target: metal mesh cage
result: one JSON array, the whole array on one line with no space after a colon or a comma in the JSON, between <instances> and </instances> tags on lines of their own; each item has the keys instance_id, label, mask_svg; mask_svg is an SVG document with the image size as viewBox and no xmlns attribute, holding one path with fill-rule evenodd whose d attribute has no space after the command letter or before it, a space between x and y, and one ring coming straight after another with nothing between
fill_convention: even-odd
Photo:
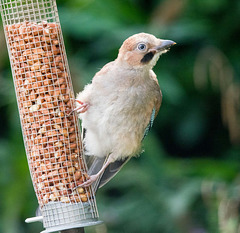
<instances>
[{"instance_id":1,"label":"metal mesh cage","mask_svg":"<svg viewBox=\"0 0 240 233\"><path fill-rule=\"evenodd\" d=\"M25 147L32 181L43 216L43 223L48 233L52 230L69 228L81 225L91 225L91 222L97 221L98 216L94 194L91 188L76 188L87 179L86 166L84 161L78 120L76 114L72 112L74 105L74 95L65 51L61 29L55 0L0 0L0 6L13 76L21 123Z\"/></svg>"}]
</instances>

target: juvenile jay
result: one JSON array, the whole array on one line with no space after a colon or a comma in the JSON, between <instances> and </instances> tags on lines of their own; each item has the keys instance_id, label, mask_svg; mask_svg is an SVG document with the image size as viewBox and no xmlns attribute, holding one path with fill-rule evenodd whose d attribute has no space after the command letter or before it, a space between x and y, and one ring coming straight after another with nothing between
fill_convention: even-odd
<instances>
[{"instance_id":1,"label":"juvenile jay","mask_svg":"<svg viewBox=\"0 0 240 233\"><path fill-rule=\"evenodd\" d=\"M138 155L141 151L141 146L143 139L151 127L160 107L162 99L162 94L155 74L152 69L158 60L161 54L166 53L172 45L177 44L170 40L165 40L159 39L150 34L144 33L140 33L132 36L125 40L119 50L118 57L113 61L105 65L100 71L95 74L91 84L86 85L83 91L77 95L75 112L76 110L82 122L83 134L83 141L87 157L87 160L90 165L89 170L89 179L80 186L86 187L94 183L96 189L102 186L110 180L131 157Z\"/></svg>"}]
</instances>

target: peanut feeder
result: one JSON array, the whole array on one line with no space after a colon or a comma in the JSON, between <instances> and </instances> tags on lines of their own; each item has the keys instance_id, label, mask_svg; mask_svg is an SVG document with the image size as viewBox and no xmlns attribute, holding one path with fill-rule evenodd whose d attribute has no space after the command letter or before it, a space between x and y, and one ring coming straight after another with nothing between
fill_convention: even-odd
<instances>
[{"instance_id":1,"label":"peanut feeder","mask_svg":"<svg viewBox=\"0 0 240 233\"><path fill-rule=\"evenodd\" d=\"M33 184L43 217L43 225L47 229L43 232L50 232L92 225L99 223L95 197L91 187L85 188L76 188L87 179L87 171L83 155L78 119L72 111L74 107L74 95L68 66L64 44L55 0L0 0L0 7L7 44L18 105L26 153Z\"/></svg>"}]
</instances>

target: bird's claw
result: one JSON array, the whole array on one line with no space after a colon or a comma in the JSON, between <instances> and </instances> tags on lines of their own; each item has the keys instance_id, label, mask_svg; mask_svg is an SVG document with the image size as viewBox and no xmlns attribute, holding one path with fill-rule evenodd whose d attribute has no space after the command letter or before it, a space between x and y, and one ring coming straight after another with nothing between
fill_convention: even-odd
<instances>
[{"instance_id":1,"label":"bird's claw","mask_svg":"<svg viewBox=\"0 0 240 233\"><path fill-rule=\"evenodd\" d=\"M73 111L76 111L78 113L83 113L87 111L89 106L89 104L88 103L84 103L76 99L75 101L79 104L80 104L80 106L75 108Z\"/></svg>"},{"instance_id":2,"label":"bird's claw","mask_svg":"<svg viewBox=\"0 0 240 233\"><path fill-rule=\"evenodd\" d=\"M96 175L91 175L88 180L83 183L77 186L79 187L83 187L83 188L91 186L97 179L99 177Z\"/></svg>"}]
</instances>

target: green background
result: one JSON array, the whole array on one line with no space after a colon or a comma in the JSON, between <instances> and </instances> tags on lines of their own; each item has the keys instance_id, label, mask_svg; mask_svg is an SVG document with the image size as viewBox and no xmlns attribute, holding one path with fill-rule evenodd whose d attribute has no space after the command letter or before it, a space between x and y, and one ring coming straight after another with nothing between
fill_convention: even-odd
<instances>
[{"instance_id":1,"label":"green background","mask_svg":"<svg viewBox=\"0 0 240 233\"><path fill-rule=\"evenodd\" d=\"M173 40L178 43L168 53L163 55L154 69L163 93L163 103L152 130L144 141L144 153L138 158L133 158L111 182L97 192L97 200L100 218L105 223L97 227L86 228L86 233L198 233L236 233L240 231L239 216L240 194L240 178L239 174L240 154L240 48L239 44L240 32L240 0L81 0L58 0L57 4L75 92L79 92L103 65L116 58L119 48L124 40L131 35L140 32L149 32L160 38ZM0 27L0 233L37 233L43 229L40 223L26 224L23 220L34 215L37 203L31 182L24 149L19 118L7 51L3 30L1 22Z\"/></svg>"}]
</instances>

